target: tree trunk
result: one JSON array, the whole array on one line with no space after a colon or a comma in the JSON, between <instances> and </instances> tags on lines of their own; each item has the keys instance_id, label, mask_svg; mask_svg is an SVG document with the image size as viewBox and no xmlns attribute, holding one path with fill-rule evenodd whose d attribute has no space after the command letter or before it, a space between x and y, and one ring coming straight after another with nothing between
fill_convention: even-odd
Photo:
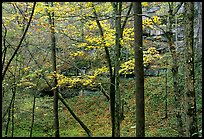
<instances>
[{"instance_id":1,"label":"tree trunk","mask_svg":"<svg viewBox=\"0 0 204 139\"><path fill-rule=\"evenodd\" d=\"M36 97L34 95L33 103L32 114L32 118L30 130L30 137L32 137L32 131L34 124L35 110L35 103Z\"/></svg>"},{"instance_id":2,"label":"tree trunk","mask_svg":"<svg viewBox=\"0 0 204 139\"><path fill-rule=\"evenodd\" d=\"M108 65L108 66L110 77L109 82L110 80L110 111L111 115L112 129L112 137L116 136L115 135L115 72L112 71L112 67L111 60L108 48L106 47L106 43L105 43L103 30L97 15L94 5L92 3L92 8L94 16L95 16L96 22L100 32L100 35L102 39L102 44L104 47L105 52L106 54L106 58Z\"/></svg>"},{"instance_id":3,"label":"tree trunk","mask_svg":"<svg viewBox=\"0 0 204 139\"><path fill-rule=\"evenodd\" d=\"M13 94L9 105L8 112L8 118L6 127L5 136L6 138L8 135L9 125L11 118L11 112L12 108L15 98L15 90L14 92L12 87L12 92Z\"/></svg>"},{"instance_id":4,"label":"tree trunk","mask_svg":"<svg viewBox=\"0 0 204 139\"><path fill-rule=\"evenodd\" d=\"M13 98L13 96L11 102L9 106L10 108L8 110L8 116L6 128L5 133L5 137L9 136L8 135L8 132L10 120L11 119L10 115L11 113L11 109L10 109L12 104Z\"/></svg>"},{"instance_id":5,"label":"tree trunk","mask_svg":"<svg viewBox=\"0 0 204 139\"><path fill-rule=\"evenodd\" d=\"M14 116L15 102L15 98L16 90L16 86L13 86L12 90L13 94L13 98L12 107L12 132L11 137L13 137L14 133ZM15 78L15 77L14 76L14 78Z\"/></svg>"},{"instance_id":6,"label":"tree trunk","mask_svg":"<svg viewBox=\"0 0 204 139\"><path fill-rule=\"evenodd\" d=\"M113 6L115 14L115 27L116 31L115 44L115 51L114 49L115 55L115 59L114 57L115 63L115 95L115 126L115 137L120 137L120 130L121 114L121 100L120 95L119 82L119 78L120 62L120 39L122 35L121 34L121 16L122 6L122 2L115 2L117 3L113 3Z\"/></svg>"},{"instance_id":7,"label":"tree trunk","mask_svg":"<svg viewBox=\"0 0 204 139\"><path fill-rule=\"evenodd\" d=\"M112 128L112 137L116 136L115 135L115 69L113 73L112 68L111 60L108 48L107 49L105 41L104 39L103 30L101 26L100 22L98 18L98 16L95 9L94 5L92 3L92 10L96 20L97 25L99 29L102 40L102 43L104 47L106 55L106 58L108 65L110 76L110 110L111 114ZM122 33L124 29L128 19L128 17L130 13L132 7L132 3L131 3L124 21L121 29L120 36L122 39ZM120 121L122 120L120 117ZM122 113L121 114L122 116Z\"/></svg>"},{"instance_id":8,"label":"tree trunk","mask_svg":"<svg viewBox=\"0 0 204 139\"><path fill-rule=\"evenodd\" d=\"M80 29L81 33L81 40L83 43L84 39L84 21L83 20L85 19L80 19L80 25L81 31ZM80 14L83 15L83 10L84 6L82 5L85 3L80 3Z\"/></svg>"},{"instance_id":9,"label":"tree trunk","mask_svg":"<svg viewBox=\"0 0 204 139\"><path fill-rule=\"evenodd\" d=\"M185 26L184 32L185 36L185 70L186 68L185 77L186 80L185 85L185 90L186 104L187 128L186 135L192 137L198 137L197 119L196 114L196 100L195 96L194 79L194 51L193 47L194 39L194 2L185 2L184 4L185 14L184 18Z\"/></svg>"},{"instance_id":10,"label":"tree trunk","mask_svg":"<svg viewBox=\"0 0 204 139\"><path fill-rule=\"evenodd\" d=\"M88 128L76 115L69 106L67 102L66 101L58 91L58 99L60 99L60 101L64 104L71 114L75 119L76 121L77 119L77 121L86 132L88 136L88 137L92 137L92 133L91 132Z\"/></svg>"},{"instance_id":11,"label":"tree trunk","mask_svg":"<svg viewBox=\"0 0 204 139\"><path fill-rule=\"evenodd\" d=\"M54 76L53 90L54 94L54 100L53 104L54 103L53 107L54 119L55 136L55 137L59 137L59 126L58 109L58 96L57 92L58 93L57 81L56 72L57 74L56 67L56 46L55 39L54 22L54 12L53 12L50 14L47 10L49 25L50 25L51 37L51 47L52 53L51 57L52 65L52 69ZM51 2L51 7L53 7L53 2ZM46 3L48 7L48 3L46 1Z\"/></svg>"},{"instance_id":12,"label":"tree trunk","mask_svg":"<svg viewBox=\"0 0 204 139\"><path fill-rule=\"evenodd\" d=\"M166 66L165 75L165 94L166 92L165 97L165 118L168 118L168 69ZM166 60L166 62L167 62L167 61Z\"/></svg>"},{"instance_id":13,"label":"tree trunk","mask_svg":"<svg viewBox=\"0 0 204 139\"><path fill-rule=\"evenodd\" d=\"M134 14L134 40L135 58L135 66L136 84L136 124L136 137L145 137L145 124L144 101L144 73L143 56L143 51L142 46L143 48L142 41L143 43L142 36L142 18L141 13L142 15L142 9L141 2L134 2L133 6Z\"/></svg>"},{"instance_id":14,"label":"tree trunk","mask_svg":"<svg viewBox=\"0 0 204 139\"><path fill-rule=\"evenodd\" d=\"M183 130L183 125L182 118L181 114L182 114L181 108L181 104L180 99L181 101L181 95L178 88L178 69L179 67L177 61L177 54L175 45L173 39L173 32L172 34L173 22L174 18L173 13L173 2L169 2L169 9L168 14L169 12L168 30L166 33L168 41L169 47L172 57L172 63L173 61L172 68L173 84L174 91L175 97L175 109L176 113L177 123L178 136L181 137L184 135Z\"/></svg>"}]
</instances>

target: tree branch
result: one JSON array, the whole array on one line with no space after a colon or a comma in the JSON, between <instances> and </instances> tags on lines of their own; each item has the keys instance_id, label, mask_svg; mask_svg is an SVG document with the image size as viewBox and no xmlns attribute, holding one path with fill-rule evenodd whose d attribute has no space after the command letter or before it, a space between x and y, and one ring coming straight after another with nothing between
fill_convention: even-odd
<instances>
[{"instance_id":1,"label":"tree branch","mask_svg":"<svg viewBox=\"0 0 204 139\"><path fill-rule=\"evenodd\" d=\"M4 24L2 21L2 23L5 29L5 32L3 38L3 43L4 49L2 53L2 58L3 56L2 63L2 71L3 69L3 68L5 60L7 50L6 41L7 29Z\"/></svg>"},{"instance_id":2,"label":"tree branch","mask_svg":"<svg viewBox=\"0 0 204 139\"><path fill-rule=\"evenodd\" d=\"M153 24L158 28L164 32L165 35L167 33L164 29L157 25L151 17L147 15L141 14L141 16L147 17L152 20Z\"/></svg>"},{"instance_id":3,"label":"tree branch","mask_svg":"<svg viewBox=\"0 0 204 139\"><path fill-rule=\"evenodd\" d=\"M125 17L125 19L121 28L121 32L123 32L124 29L127 21L129 17L129 15L131 11L133 3L131 2L130 6L129 7L128 11Z\"/></svg>"},{"instance_id":4,"label":"tree branch","mask_svg":"<svg viewBox=\"0 0 204 139\"><path fill-rule=\"evenodd\" d=\"M26 22L26 18L24 14L21 10L17 5L15 2L14 4L12 4L14 8L16 7L19 11L20 13L23 17Z\"/></svg>"},{"instance_id":5,"label":"tree branch","mask_svg":"<svg viewBox=\"0 0 204 139\"><path fill-rule=\"evenodd\" d=\"M67 102L58 91L58 98L66 107L74 118L81 126L86 132L88 136L88 137L92 137L92 133L91 132L85 124L81 121L79 117L77 117L73 110L70 108Z\"/></svg>"},{"instance_id":6,"label":"tree branch","mask_svg":"<svg viewBox=\"0 0 204 139\"><path fill-rule=\"evenodd\" d=\"M173 11L172 15L174 16L179 10L181 7L183 3L184 2L180 2L177 6Z\"/></svg>"},{"instance_id":7,"label":"tree branch","mask_svg":"<svg viewBox=\"0 0 204 139\"><path fill-rule=\"evenodd\" d=\"M110 100L110 96L107 94L105 90L101 84L99 84L101 89L101 91L105 97L106 97L108 101Z\"/></svg>"},{"instance_id":8,"label":"tree branch","mask_svg":"<svg viewBox=\"0 0 204 139\"><path fill-rule=\"evenodd\" d=\"M95 17L95 19L99 29L101 37L102 37L102 40L106 54L106 58L108 63L110 75L111 78L113 75L112 68L110 56L108 49L105 45L105 43L103 31L102 27L98 18L98 16L95 9L94 5L92 3L92 10Z\"/></svg>"},{"instance_id":9,"label":"tree branch","mask_svg":"<svg viewBox=\"0 0 204 139\"><path fill-rule=\"evenodd\" d=\"M75 119L81 126L86 132L89 137L93 136L92 135L91 131L90 131L86 125L81 121L79 117L77 117L77 116L74 112L69 106L67 102L62 96L59 92L57 92L58 96L58 99L64 104L71 114ZM46 82L49 87L52 88L51 84L48 82L44 74L43 74L42 78L43 76L43 78ZM34 58L29 50L28 50L31 56L35 61L36 65L40 68L39 64L37 62Z\"/></svg>"},{"instance_id":10,"label":"tree branch","mask_svg":"<svg viewBox=\"0 0 204 139\"><path fill-rule=\"evenodd\" d=\"M2 74L2 79L1 79L3 82L6 73L8 69L8 67L9 67L11 63L18 51L21 46L22 43L25 37L31 22L34 12L36 4L36 2L34 2L31 15L28 23L26 28L20 41L19 44L15 50L13 54L5 68Z\"/></svg>"}]
</instances>

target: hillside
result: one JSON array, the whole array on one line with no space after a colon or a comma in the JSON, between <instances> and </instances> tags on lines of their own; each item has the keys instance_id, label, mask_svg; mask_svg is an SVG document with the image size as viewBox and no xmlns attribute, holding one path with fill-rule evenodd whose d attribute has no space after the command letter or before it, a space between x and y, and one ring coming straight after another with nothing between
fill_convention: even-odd
<instances>
[{"instance_id":1,"label":"hillside","mask_svg":"<svg viewBox=\"0 0 204 139\"><path fill-rule=\"evenodd\" d=\"M146 133L145 131L147 137L174 137L177 135L176 126L176 121L174 111L174 100L171 87L169 87L168 91L168 116L167 120L162 118L165 117L165 100L164 102L165 93L164 82L165 84L164 78L160 77L152 77L148 78L145 78L145 101ZM98 136L102 137L107 136L111 137L111 127L109 105L105 96L101 95L86 96L76 96L67 100L70 106L77 115L88 127L92 132L94 136ZM53 118L52 105L53 97L44 96L46 97L36 98L35 117L35 121L33 129L33 137L49 137L54 136L53 127ZM134 79L121 79L122 93L122 97L125 102L124 109L124 115L125 117L121 124L121 137L135 137L135 106L134 83ZM15 119L14 136L23 137L28 137L30 133L30 129L32 114L33 97L28 94L23 93L21 94L17 94L16 98L16 102ZM65 108L61 102L59 102L60 136L65 137L77 136L78 137L87 136L86 133L71 115ZM201 128L201 121L202 113L198 113L199 120L198 124ZM2 126L6 126L5 121Z\"/></svg>"}]
</instances>

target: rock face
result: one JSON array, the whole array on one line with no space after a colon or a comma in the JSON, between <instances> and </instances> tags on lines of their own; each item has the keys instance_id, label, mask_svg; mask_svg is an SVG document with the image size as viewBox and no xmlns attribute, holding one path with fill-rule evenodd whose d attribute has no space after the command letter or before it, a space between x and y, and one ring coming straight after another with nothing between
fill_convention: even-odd
<instances>
[{"instance_id":1,"label":"rock face","mask_svg":"<svg viewBox=\"0 0 204 139\"><path fill-rule=\"evenodd\" d=\"M201 58L202 58L202 2L195 2L195 12L194 16L195 14L194 27L194 35L195 41L194 40L195 45L194 43L196 49L196 53L198 53L198 57Z\"/></svg>"}]
</instances>

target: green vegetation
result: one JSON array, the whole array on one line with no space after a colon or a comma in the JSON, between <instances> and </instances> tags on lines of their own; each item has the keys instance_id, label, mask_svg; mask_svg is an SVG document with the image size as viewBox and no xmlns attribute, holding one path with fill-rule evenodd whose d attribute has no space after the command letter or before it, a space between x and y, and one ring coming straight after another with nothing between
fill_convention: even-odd
<instances>
[{"instance_id":1,"label":"green vegetation","mask_svg":"<svg viewBox=\"0 0 204 139\"><path fill-rule=\"evenodd\" d=\"M202 2L81 2L2 2L2 115L2 131L3 137L92 137L136 137L171 137L196 136L197 131L202 132L202 30Z\"/></svg>"},{"instance_id":2,"label":"green vegetation","mask_svg":"<svg viewBox=\"0 0 204 139\"><path fill-rule=\"evenodd\" d=\"M153 77L145 78L145 115L146 119L145 126L146 124L145 133L145 137L174 137L177 135L176 126L176 118L174 112L174 100L173 89L169 87L168 108L168 119L162 119L165 115L165 108L164 97L165 93L164 89L165 83L164 79L161 75L160 77ZM68 99L67 100L73 110L90 129L94 136L107 136L111 137L111 124L110 117L109 104L106 99L104 95L95 95L91 96L78 96ZM36 99L35 120L33 131L33 137L54 137L53 124L53 106L52 97L44 97ZM126 103L124 106L124 115L125 117L121 124L121 137L135 137L135 93L134 95L135 81L132 79L121 79L121 86L123 86L122 93L122 99L124 99ZM22 92L22 94L17 94L16 98L15 111L15 118L14 137L29 137L30 132L30 128L32 113L32 106L33 96L28 94L28 92ZM59 102L59 111L60 133L60 137L78 137L87 136L85 132L67 110L66 110L61 102ZM198 113L198 126L201 127L201 123L202 113ZM202 105L200 99L198 99L198 105ZM6 124L6 122L3 122L3 128ZM12 133L8 133L9 136ZM20 97L23 95L25 97ZM4 129L3 134L4 136Z\"/></svg>"}]
</instances>

